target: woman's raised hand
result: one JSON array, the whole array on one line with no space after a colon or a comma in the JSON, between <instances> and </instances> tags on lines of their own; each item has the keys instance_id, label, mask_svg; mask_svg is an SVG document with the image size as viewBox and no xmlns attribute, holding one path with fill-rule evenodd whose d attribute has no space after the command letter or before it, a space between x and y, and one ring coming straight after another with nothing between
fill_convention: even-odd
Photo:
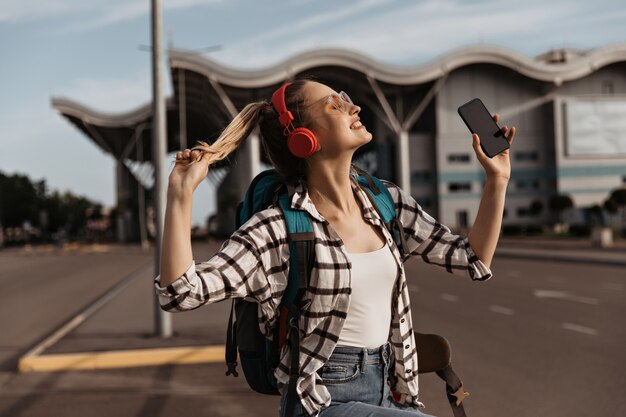
<instances>
[{"instance_id":1,"label":"woman's raised hand","mask_svg":"<svg viewBox=\"0 0 626 417\"><path fill-rule=\"evenodd\" d=\"M169 177L168 192L178 193L182 192L191 194L194 191L207 175L210 162L209 155L198 150L184 149L186 150L177 152L176 156L175 165Z\"/></svg>"},{"instance_id":2,"label":"woman's raised hand","mask_svg":"<svg viewBox=\"0 0 626 417\"><path fill-rule=\"evenodd\" d=\"M491 158L490 158L485 154L480 146L480 139L478 135L474 133L472 136L472 145L479 161L484 168L487 176L487 178L496 178L508 181L510 177L511 171L509 156L509 148L503 151ZM515 136L516 130L514 126L509 129L506 125L502 127L502 132L505 136L506 140L511 144ZM499 120L499 114L495 113L492 117L497 124Z\"/></svg>"}]
</instances>

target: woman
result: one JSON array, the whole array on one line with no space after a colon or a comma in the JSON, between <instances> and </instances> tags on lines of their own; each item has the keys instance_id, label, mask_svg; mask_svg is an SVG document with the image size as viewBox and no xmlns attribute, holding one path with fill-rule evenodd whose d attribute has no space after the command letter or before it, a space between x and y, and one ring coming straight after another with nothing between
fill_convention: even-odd
<instances>
[{"instance_id":1,"label":"woman","mask_svg":"<svg viewBox=\"0 0 626 417\"><path fill-rule=\"evenodd\" d=\"M205 177L211 164L226 157L258 126L263 146L273 165L287 182L293 208L305 210L310 214L314 227L316 260L304 298L309 301L300 319L300 376L296 385L298 397L294 415L331 417L344 415L421 416L417 379L417 356L411 320L409 297L403 263L409 255L419 255L422 260L475 280L491 278L490 264L497 242L510 170L508 149L490 160L481 150L478 137L473 135L473 147L488 176L476 221L467 239L456 235L425 212L412 197L390 182L383 181L394 199L397 215L403 227L409 251L403 259L391 236L363 191L355 181L355 169L351 163L354 152L373 138L359 119L360 107L352 103L348 96L318 82L298 80L276 91L272 101L248 104L212 146L205 144L176 153L176 165L170 175L161 262L161 275L154 280L162 308L167 311L182 311L234 297L248 297L259 303L261 329L268 335L277 318L277 307L287 282L289 254L284 218L279 208L274 206L257 213L226 240L216 255L207 261L197 264L193 261L190 237L192 193ZM275 374L282 394L280 415L284 417L290 353L287 345ZM316 136L309 151L286 145L289 133L304 126ZM286 110L282 108L277 97L283 97ZM514 131L512 127L507 140L513 141ZM291 111L291 121L285 110Z\"/></svg>"}]
</instances>

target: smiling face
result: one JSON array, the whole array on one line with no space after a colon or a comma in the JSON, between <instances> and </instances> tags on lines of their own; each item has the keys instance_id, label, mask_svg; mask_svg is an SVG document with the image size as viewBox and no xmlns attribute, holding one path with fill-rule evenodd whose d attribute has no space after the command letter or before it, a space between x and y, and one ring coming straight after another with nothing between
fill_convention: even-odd
<instances>
[{"instance_id":1,"label":"smiling face","mask_svg":"<svg viewBox=\"0 0 626 417\"><path fill-rule=\"evenodd\" d=\"M321 153L327 156L334 156L348 151L353 153L359 147L367 143L372 139L372 135L360 121L359 117L360 107L347 101L347 97L341 95L326 85L311 81L304 85L302 91L306 105L305 110L309 123L308 128L315 133L319 144L317 153Z\"/></svg>"}]
</instances>

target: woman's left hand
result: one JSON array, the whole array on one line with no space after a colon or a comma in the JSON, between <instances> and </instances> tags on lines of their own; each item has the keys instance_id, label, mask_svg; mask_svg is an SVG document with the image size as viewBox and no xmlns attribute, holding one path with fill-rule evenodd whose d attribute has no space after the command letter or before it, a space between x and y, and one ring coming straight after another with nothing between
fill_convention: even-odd
<instances>
[{"instance_id":1,"label":"woman's left hand","mask_svg":"<svg viewBox=\"0 0 626 417\"><path fill-rule=\"evenodd\" d=\"M479 161L485 170L488 178L500 178L508 180L510 179L510 171L511 173L509 154L509 148L491 158L488 157L483 151L480 145L480 137L476 134L472 134L472 145ZM509 143L511 145L515 135L516 127L511 127L510 131L506 125L502 127L502 131ZM498 124L499 116L496 112L493 116L494 121Z\"/></svg>"}]
</instances>

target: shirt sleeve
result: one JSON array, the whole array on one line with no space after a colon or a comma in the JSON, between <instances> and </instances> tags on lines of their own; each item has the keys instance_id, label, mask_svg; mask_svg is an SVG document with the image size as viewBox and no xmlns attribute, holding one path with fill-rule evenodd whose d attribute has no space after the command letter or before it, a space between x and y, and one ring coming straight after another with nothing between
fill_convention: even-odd
<instances>
[{"instance_id":1,"label":"shirt sleeve","mask_svg":"<svg viewBox=\"0 0 626 417\"><path fill-rule=\"evenodd\" d=\"M469 238L453 234L448 227L440 223L422 209L413 197L404 192L400 187L388 181L382 181L388 189L394 201L397 215L402 225L410 256L418 256L425 262L445 268L449 273L468 276L473 280L483 281L492 278L492 271L476 255L469 243Z\"/></svg>"},{"instance_id":2,"label":"shirt sleeve","mask_svg":"<svg viewBox=\"0 0 626 417\"><path fill-rule=\"evenodd\" d=\"M175 312L195 309L205 304L218 302L228 298L240 298L249 297L259 302L263 302L270 295L268 280L255 242L245 230L241 228L225 241L217 253L208 260L197 264L193 260L186 272L166 287L160 287L160 275L153 280L161 308L166 311Z\"/></svg>"}]
</instances>

